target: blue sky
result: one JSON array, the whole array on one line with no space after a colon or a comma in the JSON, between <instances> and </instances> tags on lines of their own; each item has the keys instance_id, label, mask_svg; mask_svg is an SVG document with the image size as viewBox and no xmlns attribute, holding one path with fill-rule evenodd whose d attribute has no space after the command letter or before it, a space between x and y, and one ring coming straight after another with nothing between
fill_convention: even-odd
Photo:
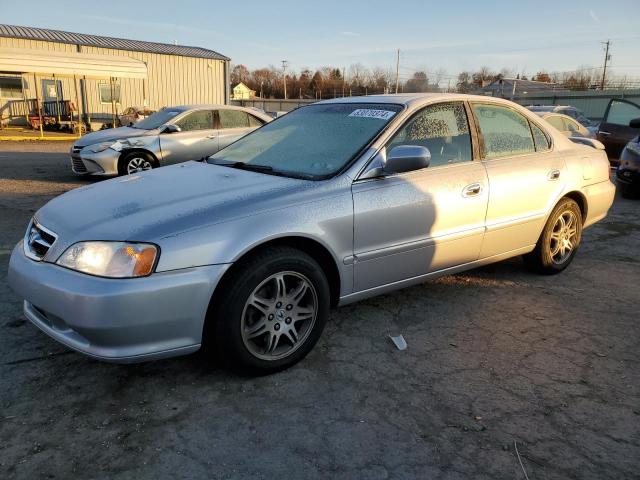
<instances>
[{"instance_id":1,"label":"blue sky","mask_svg":"<svg viewBox=\"0 0 640 480\"><path fill-rule=\"evenodd\" d=\"M433 2L412 0L304 2L300 1L210 1L180 0L79 2L62 0L30 1L0 0L0 22L154 41L201 46L218 51L252 68L279 63L286 58L294 70L330 65L345 67L359 62L367 66L395 67L395 48L401 48L401 74L408 78L417 68L432 71L443 69L450 75L484 66L497 70L504 67L530 75L541 69L549 71L568 71L584 66L601 66L604 54L601 42L611 38L612 67L615 74L640 77L640 60L637 55L640 37L638 1L585 1L569 2L540 0L535 2L509 1L471 1Z\"/></svg>"}]
</instances>

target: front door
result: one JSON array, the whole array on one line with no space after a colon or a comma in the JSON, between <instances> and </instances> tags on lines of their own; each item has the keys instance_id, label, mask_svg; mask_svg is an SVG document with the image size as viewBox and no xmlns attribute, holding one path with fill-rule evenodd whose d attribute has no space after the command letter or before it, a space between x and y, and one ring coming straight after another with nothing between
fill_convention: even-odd
<instances>
[{"instance_id":1,"label":"front door","mask_svg":"<svg viewBox=\"0 0 640 480\"><path fill-rule=\"evenodd\" d=\"M640 133L640 129L630 127L629 122L634 119L640 118L640 106L630 101L618 99L612 99L609 103L605 112L605 115L598 129L597 137L605 146L606 152L613 164L617 164L621 153L628 142Z\"/></svg>"},{"instance_id":2,"label":"front door","mask_svg":"<svg viewBox=\"0 0 640 480\"><path fill-rule=\"evenodd\" d=\"M489 192L485 169L481 162L473 160L471 137L465 106L461 101L429 105L409 119L385 147L387 154L398 145L423 145L431 151L431 162L429 167L416 171L373 179L356 181L352 188L354 207L354 291L360 291L408 279L453 266L477 260L481 247Z\"/></svg>"},{"instance_id":3,"label":"front door","mask_svg":"<svg viewBox=\"0 0 640 480\"><path fill-rule=\"evenodd\" d=\"M567 173L563 158L552 150L550 140L541 128L510 107L504 105L472 103L472 109L481 133L483 162L486 167L491 192L486 217L486 232L480 257L486 258L520 249L535 244L548 213L561 194Z\"/></svg>"},{"instance_id":4,"label":"front door","mask_svg":"<svg viewBox=\"0 0 640 480\"><path fill-rule=\"evenodd\" d=\"M160 143L162 154L164 164L181 162L189 160L198 160L202 158L214 154L218 149L218 132L214 127L214 112L211 110L196 110L187 113L174 122L181 130L180 132L166 133L160 133Z\"/></svg>"}]
</instances>

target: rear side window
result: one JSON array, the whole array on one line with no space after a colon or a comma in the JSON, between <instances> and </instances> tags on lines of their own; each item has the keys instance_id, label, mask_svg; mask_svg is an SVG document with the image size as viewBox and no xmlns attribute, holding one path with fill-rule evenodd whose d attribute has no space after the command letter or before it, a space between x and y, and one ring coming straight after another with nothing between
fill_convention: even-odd
<instances>
[{"instance_id":1,"label":"rear side window","mask_svg":"<svg viewBox=\"0 0 640 480\"><path fill-rule=\"evenodd\" d=\"M528 120L517 112L509 108L498 105L480 104L471 104L477 119L484 143L483 148L483 158L490 159L531 153L535 152L534 142Z\"/></svg>"},{"instance_id":2,"label":"rear side window","mask_svg":"<svg viewBox=\"0 0 640 480\"><path fill-rule=\"evenodd\" d=\"M419 145L428 148L431 154L430 167L455 163L471 161L472 157L471 142L467 117L463 104L459 102L437 104L428 106L408 121L387 145L387 152L397 145Z\"/></svg>"},{"instance_id":3,"label":"rear side window","mask_svg":"<svg viewBox=\"0 0 640 480\"><path fill-rule=\"evenodd\" d=\"M536 125L534 123L530 122L531 129L533 136L535 147L536 152L547 151L551 148L550 138L545 134L543 130Z\"/></svg>"},{"instance_id":4,"label":"rear side window","mask_svg":"<svg viewBox=\"0 0 640 480\"><path fill-rule=\"evenodd\" d=\"M247 113L239 110L220 110L218 111L220 123L220 128L224 129L237 128L245 128L249 127L249 119Z\"/></svg>"},{"instance_id":5,"label":"rear side window","mask_svg":"<svg viewBox=\"0 0 640 480\"><path fill-rule=\"evenodd\" d=\"M561 117L557 115L552 115L554 116L550 116L545 119L549 123L555 128L560 131L564 131L565 129L565 125L563 121L562 117Z\"/></svg>"},{"instance_id":6,"label":"rear side window","mask_svg":"<svg viewBox=\"0 0 640 480\"><path fill-rule=\"evenodd\" d=\"M250 114L248 114L249 123L249 127L259 127L263 125L264 125L265 122L257 118Z\"/></svg>"}]
</instances>

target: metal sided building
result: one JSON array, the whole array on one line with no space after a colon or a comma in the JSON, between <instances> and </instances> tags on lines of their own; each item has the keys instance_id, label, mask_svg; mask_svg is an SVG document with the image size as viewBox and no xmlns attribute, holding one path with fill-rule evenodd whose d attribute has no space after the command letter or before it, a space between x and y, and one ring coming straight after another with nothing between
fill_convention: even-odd
<instances>
[{"instance_id":1,"label":"metal sided building","mask_svg":"<svg viewBox=\"0 0 640 480\"><path fill-rule=\"evenodd\" d=\"M47 29L0 24L0 119L4 124L22 123L39 108L50 114L51 106L63 104L69 105L86 124L108 120L130 106L146 107L156 110L165 106L188 104L224 104L229 102L229 58L210 49L75 33Z\"/></svg>"}]
</instances>

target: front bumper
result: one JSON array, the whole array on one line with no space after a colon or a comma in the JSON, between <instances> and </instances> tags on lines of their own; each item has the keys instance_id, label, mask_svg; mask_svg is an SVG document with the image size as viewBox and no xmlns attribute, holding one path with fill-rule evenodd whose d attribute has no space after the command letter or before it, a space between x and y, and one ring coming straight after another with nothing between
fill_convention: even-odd
<instances>
[{"instance_id":1,"label":"front bumper","mask_svg":"<svg viewBox=\"0 0 640 480\"><path fill-rule=\"evenodd\" d=\"M85 148L78 150L78 147L73 147L70 153L72 171L77 174L84 175L102 175L109 176L118 174L118 161L121 153L109 148L101 152L96 153L92 152Z\"/></svg>"},{"instance_id":2,"label":"front bumper","mask_svg":"<svg viewBox=\"0 0 640 480\"><path fill-rule=\"evenodd\" d=\"M24 313L29 320L54 339L77 351L98 359L121 363L131 363L192 353L200 347L204 322L210 299L214 289L229 265L211 265L157 273L148 277L133 279L107 279L79 273L50 263L34 261L25 256L21 241L14 249L10 260L8 279L13 290L24 299Z\"/></svg>"}]
</instances>

